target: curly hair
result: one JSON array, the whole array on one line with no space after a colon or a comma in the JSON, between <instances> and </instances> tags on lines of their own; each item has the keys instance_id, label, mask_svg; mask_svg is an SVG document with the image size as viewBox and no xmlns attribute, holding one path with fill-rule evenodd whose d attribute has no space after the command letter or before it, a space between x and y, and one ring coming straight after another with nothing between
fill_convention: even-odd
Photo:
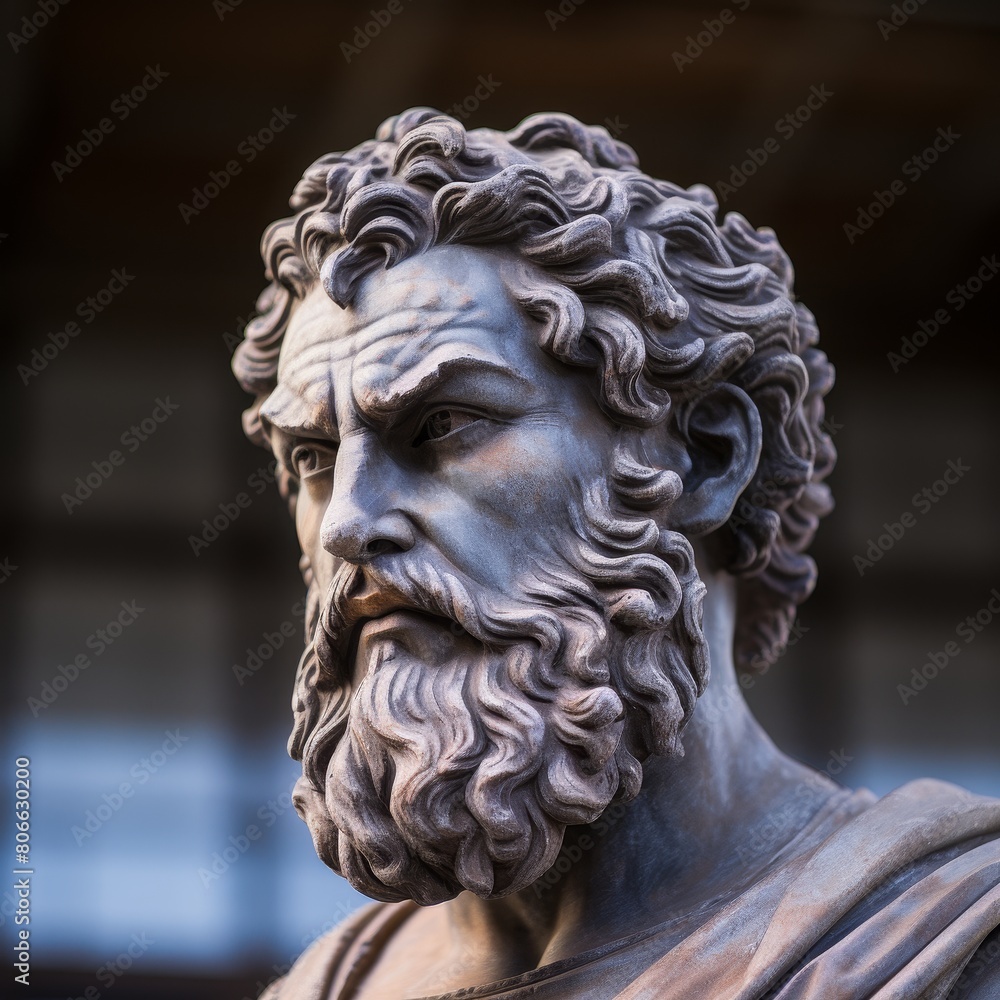
<instances>
[{"instance_id":1,"label":"curly hair","mask_svg":"<svg viewBox=\"0 0 1000 1000\"><path fill-rule=\"evenodd\" d=\"M342 308L350 305L363 276L438 245L504 246L535 266L535 278L511 290L528 314L541 321L540 347L567 363L595 371L600 407L618 424L645 428L671 419L682 432L694 403L722 381L745 391L761 417L763 445L757 468L726 524L711 533L712 556L737 579L736 662L743 670L765 670L783 650L798 605L811 593L816 581L815 562L805 553L820 520L833 506L826 479L837 456L823 428L823 397L833 384L833 369L820 349L814 317L793 295L793 268L771 229L754 230L740 214L729 213L718 223L716 198L703 184L686 189L641 173L635 152L599 127L587 127L566 114L532 115L512 131L466 130L458 120L431 109L416 108L385 120L373 139L348 151L324 155L308 168L289 199L294 215L271 224L261 244L269 281L232 363L239 382L257 398L243 417L249 438L266 446L259 407L276 385L279 352L293 307L317 281Z\"/></svg>"}]
</instances>

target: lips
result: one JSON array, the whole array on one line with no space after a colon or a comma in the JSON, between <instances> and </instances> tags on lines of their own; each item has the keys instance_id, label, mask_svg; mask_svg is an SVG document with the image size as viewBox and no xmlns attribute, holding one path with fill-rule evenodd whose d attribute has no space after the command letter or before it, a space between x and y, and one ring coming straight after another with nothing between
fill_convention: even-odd
<instances>
[{"instance_id":1,"label":"lips","mask_svg":"<svg viewBox=\"0 0 1000 1000\"><path fill-rule=\"evenodd\" d=\"M464 640L466 653L479 646L451 616L425 610L426 605L396 585L396 580L367 566L351 566L345 563L334 579L316 642L327 650L328 662L340 664L340 683L357 682L369 668L373 653L384 659L389 655L406 655L432 662L454 656L459 643ZM429 603L432 595L426 594Z\"/></svg>"},{"instance_id":2,"label":"lips","mask_svg":"<svg viewBox=\"0 0 1000 1000\"><path fill-rule=\"evenodd\" d=\"M401 656L412 657L430 665L439 664L454 657L461 646L471 641L471 637L452 620L407 607L394 609L374 618L361 619L353 629L347 664L353 668L358 682L377 659L381 662Z\"/></svg>"}]
</instances>

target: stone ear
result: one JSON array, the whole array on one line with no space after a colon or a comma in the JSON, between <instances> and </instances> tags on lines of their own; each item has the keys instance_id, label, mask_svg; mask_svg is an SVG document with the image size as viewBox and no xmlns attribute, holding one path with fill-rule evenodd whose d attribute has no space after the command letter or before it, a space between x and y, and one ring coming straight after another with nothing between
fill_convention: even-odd
<instances>
[{"instance_id":1,"label":"stone ear","mask_svg":"<svg viewBox=\"0 0 1000 1000\"><path fill-rule=\"evenodd\" d=\"M686 453L683 491L671 508L670 526L691 538L703 536L721 527L731 515L740 496L751 480L757 468L762 446L761 420L755 405L744 391L730 383L722 383L690 402L681 404L675 416L676 446Z\"/></svg>"}]
</instances>

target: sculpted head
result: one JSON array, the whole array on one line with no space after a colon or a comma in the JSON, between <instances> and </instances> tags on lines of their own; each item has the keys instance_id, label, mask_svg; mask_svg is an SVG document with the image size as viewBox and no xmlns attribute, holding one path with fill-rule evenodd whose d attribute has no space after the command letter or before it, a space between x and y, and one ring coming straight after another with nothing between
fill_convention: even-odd
<instances>
[{"instance_id":1,"label":"sculpted head","mask_svg":"<svg viewBox=\"0 0 1000 1000\"><path fill-rule=\"evenodd\" d=\"M295 799L323 860L371 897L434 903L468 889L486 898L520 890L544 874L558 854L566 826L595 821L611 802L637 795L646 758L682 755L682 731L709 679L699 569L731 573L737 592L736 660L744 668L768 665L816 577L805 550L830 502L824 480L835 455L819 424L832 375L809 312L793 298L791 265L770 230L755 231L737 214L718 221L713 194L702 185L684 189L641 173L632 149L564 115L534 115L512 132L470 131L450 117L419 108L384 122L373 142L321 158L307 170L290 200L295 215L271 225L262 243L270 283L233 363L240 382L256 397L245 418L246 432L278 458L279 482L295 518L309 593L308 643L296 676L290 753L304 764Z\"/></svg>"}]
</instances>

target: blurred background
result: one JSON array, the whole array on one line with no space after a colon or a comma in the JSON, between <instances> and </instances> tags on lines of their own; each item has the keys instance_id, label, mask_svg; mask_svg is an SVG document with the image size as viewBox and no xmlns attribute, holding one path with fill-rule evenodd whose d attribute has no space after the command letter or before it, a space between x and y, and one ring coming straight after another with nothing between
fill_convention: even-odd
<instances>
[{"instance_id":1,"label":"blurred background","mask_svg":"<svg viewBox=\"0 0 1000 1000\"><path fill-rule=\"evenodd\" d=\"M319 863L288 796L297 769L285 755L291 681L300 648L301 591L294 534L270 480L269 457L243 440L239 415L247 401L227 370L263 278L257 241L313 158L369 139L382 118L414 105L438 106L474 126L512 127L534 110L565 110L633 145L650 174L715 187L725 208L776 230L797 268L797 293L812 309L840 377L826 409L840 461L832 482L839 503L814 546L822 574L786 655L747 694L780 746L849 784L882 792L924 774L1000 795L997 396L998 94L1000 8L988 1L656 3L549 0L477 6L439 0L372 0L367 4L204 0L157 5L30 0L3 7L3 204L0 218L7 356L1 370L7 453L0 592L6 687L1 734L7 851L15 758L30 758L32 806L31 986L18 996L250 998L361 899ZM5 955L12 939L13 888L0 883Z\"/></svg>"}]
</instances>

